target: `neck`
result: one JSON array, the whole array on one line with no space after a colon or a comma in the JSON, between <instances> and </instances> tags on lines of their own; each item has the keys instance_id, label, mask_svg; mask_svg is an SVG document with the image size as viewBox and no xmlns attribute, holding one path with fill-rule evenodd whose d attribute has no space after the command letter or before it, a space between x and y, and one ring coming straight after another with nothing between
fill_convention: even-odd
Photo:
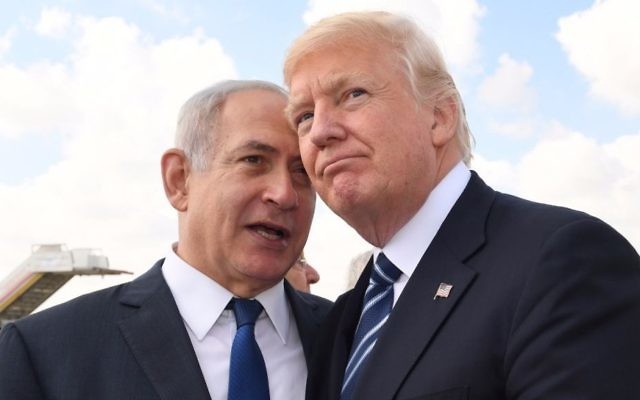
<instances>
[{"instance_id":1,"label":"neck","mask_svg":"<svg viewBox=\"0 0 640 400\"><path fill-rule=\"evenodd\" d=\"M261 280L254 277L233 275L226 273L224 269L216 268L209 262L205 250L204 246L198 245L194 246L195 242L187 239L179 240L176 250L176 254L189 265L220 285L237 297L244 298L253 298L262 292L272 287L285 277L282 276L277 279Z\"/></svg>"},{"instance_id":2,"label":"neck","mask_svg":"<svg viewBox=\"0 0 640 400\"><path fill-rule=\"evenodd\" d=\"M436 173L431 181L419 185L414 183L403 190L395 193L390 193L386 201L379 202L369 207L361 205L352 208L352 212L347 215L342 213L343 219L358 232L361 237L374 246L382 249L393 237L398 231L407 224L424 204L432 191L453 168L460 161L459 157L442 158L436 169Z\"/></svg>"},{"instance_id":3,"label":"neck","mask_svg":"<svg viewBox=\"0 0 640 400\"><path fill-rule=\"evenodd\" d=\"M381 248L385 246L391 239L411 218L415 213L408 215L400 215L388 216L390 215L379 216L376 218L368 217L359 219L355 218L347 221L358 233L361 237L374 246Z\"/></svg>"}]
</instances>

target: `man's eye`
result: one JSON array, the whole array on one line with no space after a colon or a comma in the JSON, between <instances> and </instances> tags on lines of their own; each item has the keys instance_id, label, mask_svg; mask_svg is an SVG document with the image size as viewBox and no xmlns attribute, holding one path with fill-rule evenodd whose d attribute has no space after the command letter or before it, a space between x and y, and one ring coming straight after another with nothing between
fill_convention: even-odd
<instances>
[{"instance_id":1,"label":"man's eye","mask_svg":"<svg viewBox=\"0 0 640 400\"><path fill-rule=\"evenodd\" d=\"M293 175L293 179L296 183L306 187L311 185L311 181L309 175L305 172L298 172Z\"/></svg>"},{"instance_id":2,"label":"man's eye","mask_svg":"<svg viewBox=\"0 0 640 400\"><path fill-rule=\"evenodd\" d=\"M299 179L301 179L305 182L306 182L310 179L309 178L308 174L303 164L299 164L301 165L293 165L291 168L292 173Z\"/></svg>"},{"instance_id":3,"label":"man's eye","mask_svg":"<svg viewBox=\"0 0 640 400\"><path fill-rule=\"evenodd\" d=\"M297 120L297 125L299 125L304 122L312 118L313 118L314 114L310 112L307 112L300 115Z\"/></svg>"},{"instance_id":4,"label":"man's eye","mask_svg":"<svg viewBox=\"0 0 640 400\"><path fill-rule=\"evenodd\" d=\"M366 92L364 89L358 88L357 89L353 89L353 90L349 92L349 96L353 98L357 98L367 93Z\"/></svg>"},{"instance_id":5,"label":"man's eye","mask_svg":"<svg viewBox=\"0 0 640 400\"><path fill-rule=\"evenodd\" d=\"M252 164L258 164L262 162L262 157L254 155L250 155L252 156L247 156L242 159L245 162Z\"/></svg>"},{"instance_id":6,"label":"man's eye","mask_svg":"<svg viewBox=\"0 0 640 400\"><path fill-rule=\"evenodd\" d=\"M306 169L305 170L304 166L299 166L301 167L296 167L294 170L294 172L307 176L308 175Z\"/></svg>"}]
</instances>

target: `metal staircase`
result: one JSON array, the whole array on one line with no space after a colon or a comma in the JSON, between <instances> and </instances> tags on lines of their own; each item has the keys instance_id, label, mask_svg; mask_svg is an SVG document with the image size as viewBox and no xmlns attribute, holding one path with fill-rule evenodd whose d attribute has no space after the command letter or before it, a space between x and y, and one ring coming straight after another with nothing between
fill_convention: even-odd
<instances>
[{"instance_id":1,"label":"metal staircase","mask_svg":"<svg viewBox=\"0 0 640 400\"><path fill-rule=\"evenodd\" d=\"M28 315L72 278L76 275L109 275L127 273L131 272L109 269L108 257L101 255L96 249L80 249L68 250L65 245L59 244L52 245L37 245L32 248L32 254L3 280L0 284L0 327L6 323Z\"/></svg>"},{"instance_id":2,"label":"metal staircase","mask_svg":"<svg viewBox=\"0 0 640 400\"><path fill-rule=\"evenodd\" d=\"M24 292L7 305L7 306L0 314L0 320L9 321L18 319L29 314L59 289L74 276L73 274L59 273L37 273L32 276L32 283L30 287L26 287Z\"/></svg>"}]
</instances>

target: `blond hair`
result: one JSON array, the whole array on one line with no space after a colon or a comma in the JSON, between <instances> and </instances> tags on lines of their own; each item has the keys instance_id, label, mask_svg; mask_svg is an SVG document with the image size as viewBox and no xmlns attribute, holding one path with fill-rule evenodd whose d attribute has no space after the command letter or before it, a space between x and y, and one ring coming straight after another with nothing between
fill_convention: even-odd
<instances>
[{"instance_id":1,"label":"blond hair","mask_svg":"<svg viewBox=\"0 0 640 400\"><path fill-rule=\"evenodd\" d=\"M306 56L322 48L338 46L347 41L352 46L368 48L373 43L384 43L394 50L401 61L401 65L417 101L438 101L450 99L456 104L458 117L456 128L456 138L465 164L470 162L473 139L466 118L463 102L436 43L411 20L402 16L380 11L373 12L353 12L340 14L323 19L313 25L294 41L288 51L284 65L284 77L286 85L290 86L292 74L300 61Z\"/></svg>"}]
</instances>

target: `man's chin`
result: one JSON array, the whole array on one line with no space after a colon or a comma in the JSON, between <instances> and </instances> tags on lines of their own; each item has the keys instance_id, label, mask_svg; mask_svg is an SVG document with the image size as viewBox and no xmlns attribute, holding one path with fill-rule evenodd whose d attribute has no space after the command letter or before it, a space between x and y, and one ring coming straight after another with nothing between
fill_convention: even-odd
<instances>
[{"instance_id":1,"label":"man's chin","mask_svg":"<svg viewBox=\"0 0 640 400\"><path fill-rule=\"evenodd\" d=\"M286 265L285 256L281 255L278 257L256 257L245 264L242 271L244 275L254 280L266 282L277 282L283 278L289 269L289 265Z\"/></svg>"},{"instance_id":2,"label":"man's chin","mask_svg":"<svg viewBox=\"0 0 640 400\"><path fill-rule=\"evenodd\" d=\"M342 173L335 177L326 191L319 191L321 198L332 208L349 208L353 204L357 204L364 197L364 193L362 193L362 184L360 179L353 174Z\"/></svg>"}]
</instances>

